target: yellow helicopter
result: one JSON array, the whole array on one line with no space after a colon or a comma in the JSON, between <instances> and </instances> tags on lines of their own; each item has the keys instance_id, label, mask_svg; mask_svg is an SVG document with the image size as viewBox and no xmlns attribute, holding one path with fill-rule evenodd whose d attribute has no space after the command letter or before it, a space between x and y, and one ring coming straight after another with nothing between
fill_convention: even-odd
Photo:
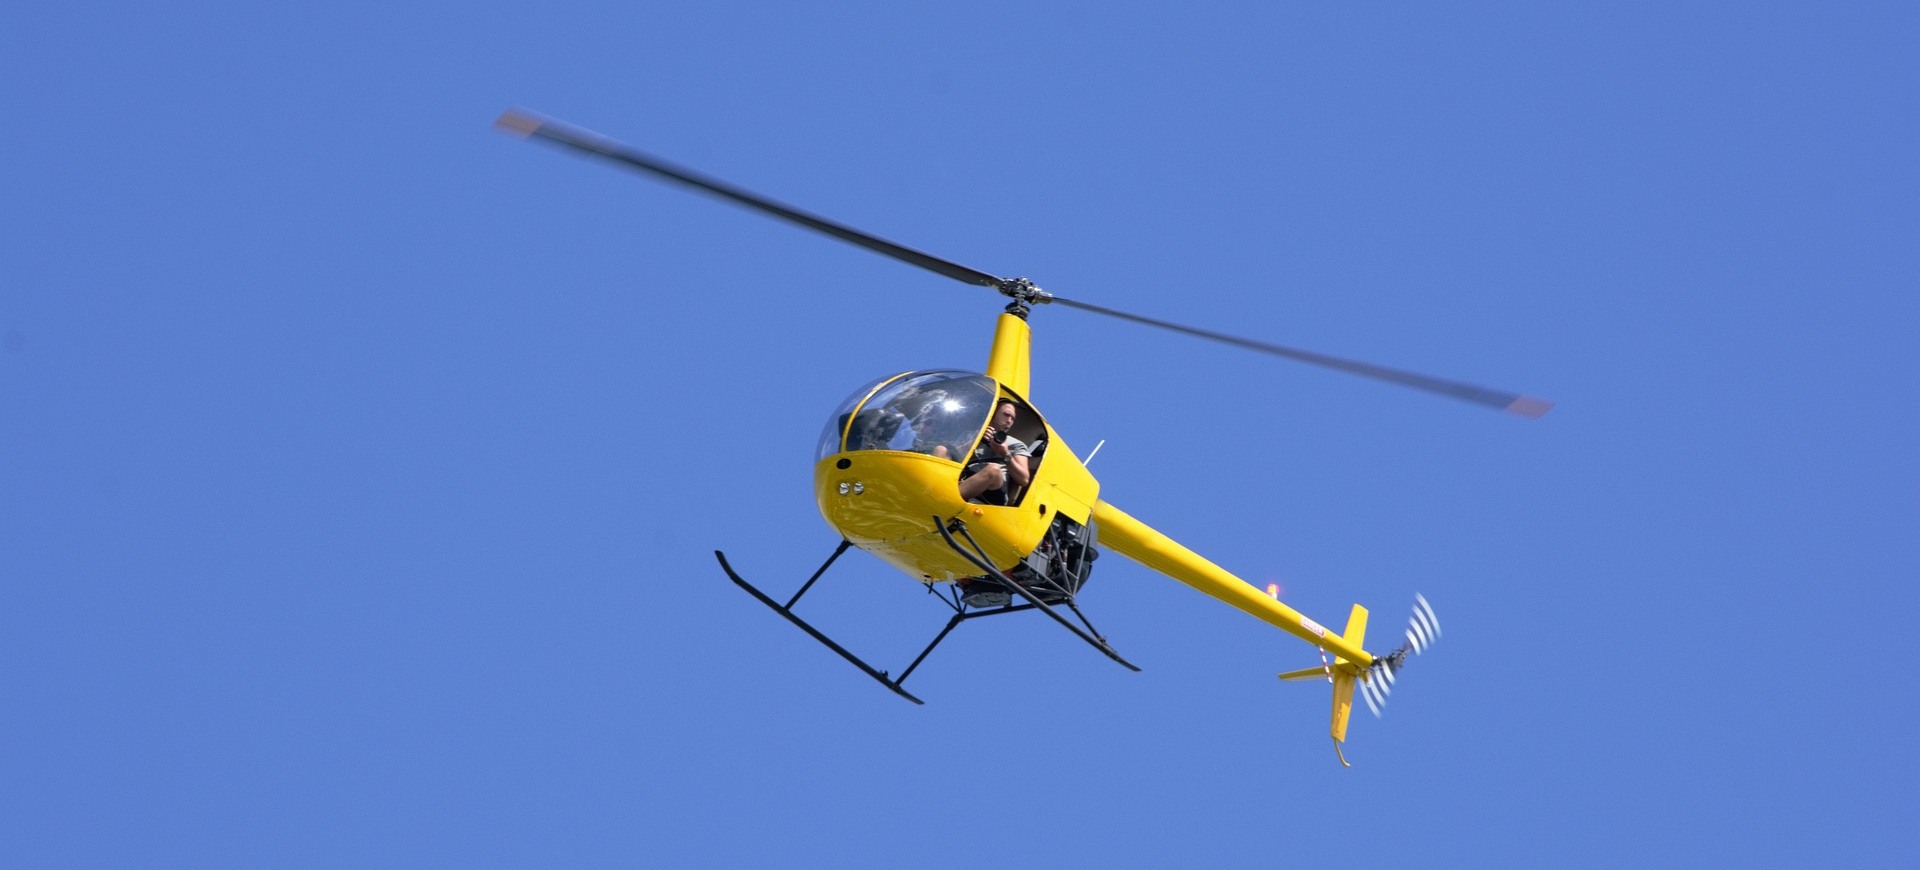
<instances>
[{"instance_id":1,"label":"yellow helicopter","mask_svg":"<svg viewBox=\"0 0 1920 870\"><path fill-rule=\"evenodd\" d=\"M1322 664L1278 675L1282 680L1331 682L1333 707L1330 731L1340 762L1356 687L1377 717L1409 652L1420 653L1441 633L1436 615L1418 594L1403 646L1377 655L1364 649L1369 611L1355 603L1342 630L1334 631L1280 602L1273 586L1262 591L1106 501L1085 463L1030 402L1030 314L1036 306L1059 305L1387 381L1536 419L1553 407L1547 401L1157 320L1050 294L1023 278L1005 279L923 253L803 211L552 119L513 108L495 122L501 132L540 140L686 186L969 284L992 288L1011 299L999 317L984 373L931 369L893 374L856 389L830 417L817 449L814 490L821 514L842 539L832 555L782 604L742 578L719 550L714 555L733 582L894 692L919 705L902 684L952 630L971 619L1038 610L1124 666L1136 671L1093 626L1076 602L1103 547L1206 593L1307 642L1320 651ZM875 668L796 615L792 608L847 548L861 548L927 586L953 611L948 623L897 677Z\"/></svg>"}]
</instances>

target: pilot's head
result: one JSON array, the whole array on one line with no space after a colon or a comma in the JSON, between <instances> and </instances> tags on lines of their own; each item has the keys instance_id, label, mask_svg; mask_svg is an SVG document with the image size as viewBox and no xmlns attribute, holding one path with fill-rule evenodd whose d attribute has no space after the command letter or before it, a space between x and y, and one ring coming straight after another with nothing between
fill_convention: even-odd
<instances>
[{"instance_id":1,"label":"pilot's head","mask_svg":"<svg viewBox=\"0 0 1920 870\"><path fill-rule=\"evenodd\" d=\"M993 428L1003 432L1009 431L1014 424L1017 416L1017 406L1012 400L1002 399L997 405L992 421Z\"/></svg>"}]
</instances>

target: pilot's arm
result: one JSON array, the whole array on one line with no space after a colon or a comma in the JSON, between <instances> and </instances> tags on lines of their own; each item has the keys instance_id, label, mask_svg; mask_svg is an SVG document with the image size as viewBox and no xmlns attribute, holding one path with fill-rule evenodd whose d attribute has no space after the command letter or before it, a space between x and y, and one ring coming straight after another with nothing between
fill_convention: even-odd
<instances>
[{"instance_id":1,"label":"pilot's arm","mask_svg":"<svg viewBox=\"0 0 1920 870\"><path fill-rule=\"evenodd\" d=\"M1012 486L1016 488L1025 488L1031 480L1030 459L1028 455L1016 453L1009 456L1007 465L1009 480Z\"/></svg>"},{"instance_id":2,"label":"pilot's arm","mask_svg":"<svg viewBox=\"0 0 1920 870\"><path fill-rule=\"evenodd\" d=\"M1015 492L1027 486L1031 479L1031 447L1022 442L1014 441L1020 447L1016 450L1003 443L992 443L993 451L1005 455L1007 464L1008 481Z\"/></svg>"}]
</instances>

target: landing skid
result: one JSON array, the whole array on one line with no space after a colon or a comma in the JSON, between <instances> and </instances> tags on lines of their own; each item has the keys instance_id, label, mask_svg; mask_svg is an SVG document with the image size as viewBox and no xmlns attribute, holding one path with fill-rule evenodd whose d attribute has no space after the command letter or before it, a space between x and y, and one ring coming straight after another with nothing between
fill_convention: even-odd
<instances>
[{"instance_id":1,"label":"landing skid","mask_svg":"<svg viewBox=\"0 0 1920 870\"><path fill-rule=\"evenodd\" d=\"M918 705L924 705L923 701L902 688L901 684L912 669L911 665L900 679L892 679L886 671L875 669L792 612L791 608L836 559L850 547L850 542L843 540L834 552L785 605L781 605L739 576L731 567L722 551L715 550L715 555L726 574L737 584L772 609L894 692ZM945 635L944 630L935 643Z\"/></svg>"},{"instance_id":2,"label":"landing skid","mask_svg":"<svg viewBox=\"0 0 1920 870\"><path fill-rule=\"evenodd\" d=\"M947 543L990 577L1023 598L1027 602L980 610L970 609L955 591L950 598L936 595L956 612L932 640L897 678L867 663L795 614L792 607L852 544L844 540L792 597L783 605L749 583L733 569L722 551L714 551L720 566L733 582L856 667L895 693L918 705L925 703L902 687L904 681L956 627L967 620L1039 609L1129 670L1140 671L1138 667L1122 659L1092 627L1068 595L1062 602L1086 625L1086 631L1072 624L1049 605L1041 595L995 568L979 554L979 547L961 524L955 523L974 551L970 553L959 544L945 526L935 521ZM1057 597L1050 589L1040 592Z\"/></svg>"}]
</instances>

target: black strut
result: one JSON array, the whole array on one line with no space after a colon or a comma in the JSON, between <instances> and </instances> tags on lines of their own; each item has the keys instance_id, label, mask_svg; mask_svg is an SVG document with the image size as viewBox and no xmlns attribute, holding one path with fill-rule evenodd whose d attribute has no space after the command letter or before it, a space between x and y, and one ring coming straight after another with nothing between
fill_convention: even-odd
<instances>
[{"instance_id":1,"label":"black strut","mask_svg":"<svg viewBox=\"0 0 1920 870\"><path fill-rule=\"evenodd\" d=\"M1002 583L1040 610L1082 639L1128 669L1138 672L1140 668L1125 660L1104 639L1088 633L1061 615L1017 581L993 565L986 557L982 548L971 536L964 523L956 519L953 523L973 549L973 553L960 545L941 518L934 516L934 523L945 542L956 552L990 577Z\"/></svg>"}]
</instances>

